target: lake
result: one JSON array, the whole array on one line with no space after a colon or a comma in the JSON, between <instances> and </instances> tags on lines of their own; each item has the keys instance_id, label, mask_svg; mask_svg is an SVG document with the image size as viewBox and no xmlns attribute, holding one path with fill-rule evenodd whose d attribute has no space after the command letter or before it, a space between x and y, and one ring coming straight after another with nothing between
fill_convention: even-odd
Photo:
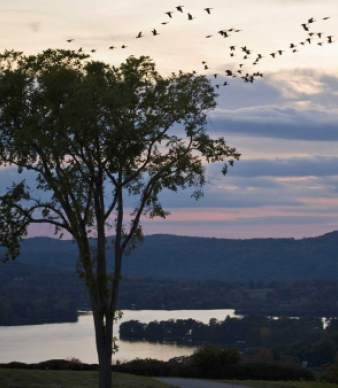
<instances>
[{"instance_id":1,"label":"lake","mask_svg":"<svg viewBox=\"0 0 338 388\"><path fill-rule=\"evenodd\" d=\"M53 359L78 358L85 363L97 363L93 321L92 314L80 315L77 323L48 324L40 325L20 326L0 327L0 363L5 363L13 361L32 363ZM136 358L153 358L161 360L167 360L174 357L192 354L195 348L186 346L141 342L118 341L119 350L117 354L113 356L113 360L127 361ZM118 338L119 324L129 320L138 320L145 323L155 320L182 319L192 318L207 324L212 317L223 321L228 315L232 317L236 316L233 310L179 310L175 311L151 310L138 311L126 310L122 318L114 327L115 334Z\"/></svg>"}]
</instances>

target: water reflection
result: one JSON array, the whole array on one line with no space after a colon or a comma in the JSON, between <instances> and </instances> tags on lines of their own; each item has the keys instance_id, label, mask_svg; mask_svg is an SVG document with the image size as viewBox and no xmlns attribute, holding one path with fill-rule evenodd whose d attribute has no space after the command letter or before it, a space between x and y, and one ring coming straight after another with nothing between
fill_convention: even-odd
<instances>
[{"instance_id":1,"label":"water reflection","mask_svg":"<svg viewBox=\"0 0 338 388\"><path fill-rule=\"evenodd\" d=\"M0 362L20 361L30 363L59 358L76 357L86 363L97 363L97 359L94 336L93 320L91 314L80 315L78 322L74 323L51 324L27 326L5 327L0 327ZM119 351L114 357L115 360L130 360L137 357L142 358L154 358L164 360L174 357L192 354L195 348L184 345L176 345L161 343L136 342L118 341ZM118 324L114 327L115 335L118 336L118 328L121 323L132 319L147 323L154 320L183 319L193 318L207 324L212 317L223 321L227 315L235 317L234 310L179 310L175 311L151 310L135 311L127 310Z\"/></svg>"}]
</instances>

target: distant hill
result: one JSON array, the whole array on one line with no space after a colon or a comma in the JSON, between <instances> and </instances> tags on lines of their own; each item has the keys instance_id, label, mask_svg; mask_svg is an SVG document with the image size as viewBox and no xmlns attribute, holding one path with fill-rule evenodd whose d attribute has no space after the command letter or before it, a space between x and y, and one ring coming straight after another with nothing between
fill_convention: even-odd
<instances>
[{"instance_id":1,"label":"distant hill","mask_svg":"<svg viewBox=\"0 0 338 388\"><path fill-rule=\"evenodd\" d=\"M156 235L146 236L145 242L137 247L129 257L125 257L123 265L123 272L125 276L142 277L149 276L176 279L208 279L231 280L296 280L338 278L338 231L313 238L305 238L300 240L290 239L258 239L242 240L190 237L170 235ZM70 241L65 241L42 237L26 239L22 245L22 252L17 262L65 268L75 270L78 255L76 245ZM109 265L113 265L112 253L108 250L108 259Z\"/></svg>"}]
</instances>

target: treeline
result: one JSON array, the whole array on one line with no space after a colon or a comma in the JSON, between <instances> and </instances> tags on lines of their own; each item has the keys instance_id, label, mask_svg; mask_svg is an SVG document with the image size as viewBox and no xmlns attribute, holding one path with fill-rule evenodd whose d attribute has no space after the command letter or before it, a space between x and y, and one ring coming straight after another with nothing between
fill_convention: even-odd
<instances>
[{"instance_id":1,"label":"treeline","mask_svg":"<svg viewBox=\"0 0 338 388\"><path fill-rule=\"evenodd\" d=\"M227 282L218 280L178 280L151 278L122 278L119 304L121 309L149 310L163 310L234 309L239 313L245 315L255 313L263 315L283 316L298 316L307 315L322 317L337 316L338 308L338 280L284 281L273 282L251 281L244 282L238 281ZM0 325L9 325L71 321L75 320L77 310L90 310L89 297L83 280L78 278L74 271L57 268L24 264L16 262L4 264L0 263Z\"/></svg>"},{"instance_id":2,"label":"treeline","mask_svg":"<svg viewBox=\"0 0 338 388\"><path fill-rule=\"evenodd\" d=\"M191 309L234 309L240 314L256 314L282 316L299 316L303 315L323 317L337 316L338 308L338 280L334 279L303 281L288 281L270 282L254 281L244 282L238 281L228 282L213 280L188 280L176 281L168 279L144 278L129 278L121 281L120 305L122 309L163 309L168 310Z\"/></svg>"},{"instance_id":3,"label":"treeline","mask_svg":"<svg viewBox=\"0 0 338 388\"><path fill-rule=\"evenodd\" d=\"M298 319L286 318L275 319L263 316L249 316L241 318L232 318L228 316L222 322L212 318L208 325L194 319L159 321L153 321L147 324L134 320L125 322L120 325L120 338L124 340L144 340L154 342L173 342L177 341L195 344L205 342L232 347L242 345L246 348L261 347L270 347L277 344L291 344L300 341L314 342L320 340L326 333L320 318L314 318L302 317Z\"/></svg>"},{"instance_id":4,"label":"treeline","mask_svg":"<svg viewBox=\"0 0 338 388\"><path fill-rule=\"evenodd\" d=\"M311 366L320 366L327 363L333 363L338 352L338 324L336 319L332 319L325 329L322 320L318 318L302 317L298 319L288 318L277 319L260 316L249 316L241 319L228 317L222 321L211 319L208 325L192 319L183 320L155 321L146 324L134 320L125 322L120 325L120 336L121 340L175 343L198 345L205 343L212 343L221 346L236 347L241 348L245 353L249 362L251 357L257 362L257 357L266 362L281 361L287 362L289 358L298 363L305 361Z\"/></svg>"},{"instance_id":5,"label":"treeline","mask_svg":"<svg viewBox=\"0 0 338 388\"><path fill-rule=\"evenodd\" d=\"M298 240L290 238L237 240L167 235L157 235L145 236L145 242L141 244L124 260L123 267L124 276L133 277L163 277L163 273L169 278L177 280L188 279L217 279L222 281L243 280L247 281L254 280L307 280L312 279L315 273L317 278L325 279L331 277L338 277L338 263L336 259L338 255L338 231L317 237ZM46 265L75 270L78 257L77 245L70 241L39 237L23 240L22 249L18 262L39 265ZM107 252L107 259L108 267L114 267L114 250L110 248ZM91 243L95 245L96 241L92 238ZM107 237L108 241L114 237Z\"/></svg>"},{"instance_id":6,"label":"treeline","mask_svg":"<svg viewBox=\"0 0 338 388\"><path fill-rule=\"evenodd\" d=\"M0 325L22 325L46 323L67 322L72 322L77 321L77 310L88 306L84 286L81 281L68 271L25 264L13 263L1 264L0 277Z\"/></svg>"},{"instance_id":7,"label":"treeline","mask_svg":"<svg viewBox=\"0 0 338 388\"><path fill-rule=\"evenodd\" d=\"M71 322L76 322L78 318L78 314L75 306L73 302L65 298L51 297L41 297L32 301L27 298L17 298L9 299L0 296L0 326L28 325L33 324Z\"/></svg>"}]
</instances>

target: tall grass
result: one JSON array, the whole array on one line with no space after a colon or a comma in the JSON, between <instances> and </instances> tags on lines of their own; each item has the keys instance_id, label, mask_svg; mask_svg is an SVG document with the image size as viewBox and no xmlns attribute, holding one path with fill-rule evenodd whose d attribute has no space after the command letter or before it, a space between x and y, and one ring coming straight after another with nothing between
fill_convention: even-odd
<instances>
[{"instance_id":1,"label":"tall grass","mask_svg":"<svg viewBox=\"0 0 338 388\"><path fill-rule=\"evenodd\" d=\"M98 372L60 371L23 370L16 369L14 370L9 369L0 369L0 388L11 388L15 387L26 388L97 388L98 384ZM114 379L113 388L168 388L168 385L149 378L125 374L113 373Z\"/></svg>"}]
</instances>

